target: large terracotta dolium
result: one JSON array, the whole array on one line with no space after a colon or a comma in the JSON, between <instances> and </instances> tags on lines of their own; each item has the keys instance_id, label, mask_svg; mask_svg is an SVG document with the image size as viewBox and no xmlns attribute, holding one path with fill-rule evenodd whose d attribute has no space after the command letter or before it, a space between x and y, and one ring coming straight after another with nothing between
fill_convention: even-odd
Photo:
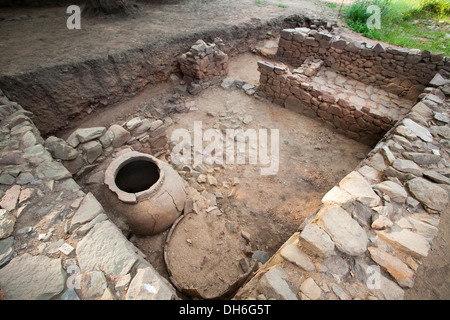
<instances>
[{"instance_id":1,"label":"large terracotta dolium","mask_svg":"<svg viewBox=\"0 0 450 320\"><path fill-rule=\"evenodd\" d=\"M124 154L114 159L105 171L105 184L109 190L107 200L117 211L122 213L134 234L143 235L153 235L164 231L169 228L176 219L181 215L186 198L186 193L182 179L174 169L167 163L147 154L132 151Z\"/></svg>"}]
</instances>

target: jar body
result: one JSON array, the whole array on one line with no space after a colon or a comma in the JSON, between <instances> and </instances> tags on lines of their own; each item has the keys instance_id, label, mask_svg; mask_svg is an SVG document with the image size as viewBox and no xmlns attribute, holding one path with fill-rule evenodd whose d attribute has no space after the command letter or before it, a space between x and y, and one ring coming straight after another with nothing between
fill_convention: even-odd
<instances>
[{"instance_id":1,"label":"jar body","mask_svg":"<svg viewBox=\"0 0 450 320\"><path fill-rule=\"evenodd\" d=\"M172 224L182 213L186 197L186 193L183 180L169 164L149 155L133 151L125 154L112 161L105 172L105 184L109 191L108 203L123 214L133 233L140 235L152 235L157 234L169 228Z\"/></svg>"}]
</instances>

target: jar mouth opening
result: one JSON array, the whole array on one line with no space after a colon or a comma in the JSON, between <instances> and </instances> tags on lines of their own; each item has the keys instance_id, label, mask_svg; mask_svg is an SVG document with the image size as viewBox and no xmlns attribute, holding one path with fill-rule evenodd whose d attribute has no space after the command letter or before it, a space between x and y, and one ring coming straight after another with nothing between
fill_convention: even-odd
<instances>
[{"instance_id":1,"label":"jar mouth opening","mask_svg":"<svg viewBox=\"0 0 450 320\"><path fill-rule=\"evenodd\" d=\"M160 161L156 158L150 155L141 153L134 151L130 151L113 160L106 170L104 182L112 192L114 192L121 201L126 203L133 204L150 197L157 191L162 184L165 178L164 170L162 170Z\"/></svg>"},{"instance_id":2,"label":"jar mouth opening","mask_svg":"<svg viewBox=\"0 0 450 320\"><path fill-rule=\"evenodd\" d=\"M160 171L158 166L153 162L149 160L144 160L140 159L138 160L132 161L126 164L119 169L116 174L115 181L116 186L122 191L129 193L136 193L144 191L150 188L159 180L160 176Z\"/></svg>"}]
</instances>

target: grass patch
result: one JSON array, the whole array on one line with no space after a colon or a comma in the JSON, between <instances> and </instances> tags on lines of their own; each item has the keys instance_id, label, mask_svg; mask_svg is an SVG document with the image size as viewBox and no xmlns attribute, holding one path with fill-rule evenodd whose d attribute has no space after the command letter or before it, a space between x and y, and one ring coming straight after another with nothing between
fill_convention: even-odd
<instances>
[{"instance_id":1,"label":"grass patch","mask_svg":"<svg viewBox=\"0 0 450 320\"><path fill-rule=\"evenodd\" d=\"M343 18L349 28L364 35L369 38L401 46L434 52L444 52L445 56L450 56L450 0L357 0L351 5L344 8L344 13ZM368 12L367 8L372 5L377 5L380 9L381 20L379 29L374 28L370 29L367 23L368 19L372 16L373 12Z\"/></svg>"}]
</instances>

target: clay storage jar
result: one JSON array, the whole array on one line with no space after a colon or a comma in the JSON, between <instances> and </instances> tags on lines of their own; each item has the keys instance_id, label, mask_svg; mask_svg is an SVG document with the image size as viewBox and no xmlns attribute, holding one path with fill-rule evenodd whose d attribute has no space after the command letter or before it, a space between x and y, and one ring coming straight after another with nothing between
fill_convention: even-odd
<instances>
[{"instance_id":1,"label":"clay storage jar","mask_svg":"<svg viewBox=\"0 0 450 320\"><path fill-rule=\"evenodd\" d=\"M107 200L119 212L123 213L133 233L140 235L152 235L157 234L169 228L176 219L181 215L186 198L186 193L182 179L174 169L167 163L147 154L132 151L124 154L113 160L105 172L105 184L109 190Z\"/></svg>"}]
</instances>

